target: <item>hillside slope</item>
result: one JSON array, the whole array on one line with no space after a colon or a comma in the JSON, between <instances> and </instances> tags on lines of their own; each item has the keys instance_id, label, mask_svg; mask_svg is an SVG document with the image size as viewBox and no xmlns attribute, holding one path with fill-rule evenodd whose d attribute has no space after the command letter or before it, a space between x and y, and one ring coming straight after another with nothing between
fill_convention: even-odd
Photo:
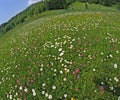
<instances>
[{"instance_id":1,"label":"hillside slope","mask_svg":"<svg viewBox=\"0 0 120 100\"><path fill-rule=\"evenodd\" d=\"M114 12L80 12L77 10L69 12L53 14L52 16L48 16L38 19L32 21L17 27L10 31L2 37L0 39L0 99L3 100L57 100L117 100L120 95L120 55L119 57L120 49L120 26L119 21L120 13Z\"/></svg>"},{"instance_id":2,"label":"hillside slope","mask_svg":"<svg viewBox=\"0 0 120 100\"><path fill-rule=\"evenodd\" d=\"M41 1L32 5L28 7L24 10L19 13L15 16L13 17L7 22L0 25L0 36L4 35L7 32L19 25L23 25L21 24L25 23L33 18L33 17L40 16L43 12L51 10L55 10L62 9L62 11L67 12L71 10L74 10L83 11L81 12L86 11L110 11L117 12L117 9L116 8L101 6L103 5L89 4L88 8L90 8L86 10L85 8L85 4L84 3L76 2L75 1L78 1L76 0L53 0L55 1L51 0L41 0ZM75 3L73 3L74 1Z\"/></svg>"}]
</instances>

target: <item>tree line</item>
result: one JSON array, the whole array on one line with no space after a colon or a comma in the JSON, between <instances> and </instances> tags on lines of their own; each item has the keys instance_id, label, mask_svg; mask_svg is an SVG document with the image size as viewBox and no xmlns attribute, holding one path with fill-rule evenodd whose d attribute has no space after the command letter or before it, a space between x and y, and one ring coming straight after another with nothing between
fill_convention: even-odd
<instances>
[{"instance_id":1,"label":"tree line","mask_svg":"<svg viewBox=\"0 0 120 100\"><path fill-rule=\"evenodd\" d=\"M107 6L112 6L110 5L117 4L119 1L120 3L120 0L42 0L38 3L34 4L27 8L23 11L18 14L10 19L9 21L0 25L0 34L3 34L15 27L15 26L20 24L24 22L30 18L39 14L47 10L51 10L55 9L53 10L60 9L67 9L69 6L70 5L74 2L77 1L81 2L85 2L99 4Z\"/></svg>"}]
</instances>

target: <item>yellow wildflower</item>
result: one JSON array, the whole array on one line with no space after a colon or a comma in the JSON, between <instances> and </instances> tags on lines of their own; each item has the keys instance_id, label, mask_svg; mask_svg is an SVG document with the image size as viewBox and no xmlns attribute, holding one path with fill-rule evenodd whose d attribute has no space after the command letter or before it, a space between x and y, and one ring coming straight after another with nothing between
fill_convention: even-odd
<instances>
[{"instance_id":1,"label":"yellow wildflower","mask_svg":"<svg viewBox=\"0 0 120 100\"><path fill-rule=\"evenodd\" d=\"M75 100L75 98L73 97L71 97L71 100Z\"/></svg>"}]
</instances>

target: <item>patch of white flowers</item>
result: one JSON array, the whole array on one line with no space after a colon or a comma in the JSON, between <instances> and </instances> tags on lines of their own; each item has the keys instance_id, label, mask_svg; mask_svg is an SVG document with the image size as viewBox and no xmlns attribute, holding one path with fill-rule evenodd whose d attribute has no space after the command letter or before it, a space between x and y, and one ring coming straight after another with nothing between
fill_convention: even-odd
<instances>
[{"instance_id":1,"label":"patch of white flowers","mask_svg":"<svg viewBox=\"0 0 120 100\"><path fill-rule=\"evenodd\" d=\"M114 64L114 68L117 68L119 66L116 64Z\"/></svg>"},{"instance_id":2,"label":"patch of white flowers","mask_svg":"<svg viewBox=\"0 0 120 100\"><path fill-rule=\"evenodd\" d=\"M37 96L36 95L35 89L32 89L33 96Z\"/></svg>"}]
</instances>

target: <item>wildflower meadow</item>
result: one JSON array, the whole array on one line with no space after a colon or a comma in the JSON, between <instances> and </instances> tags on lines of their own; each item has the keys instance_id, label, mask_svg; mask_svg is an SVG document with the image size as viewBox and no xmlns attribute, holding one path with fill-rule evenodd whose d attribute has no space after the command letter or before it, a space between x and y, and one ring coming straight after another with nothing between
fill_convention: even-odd
<instances>
[{"instance_id":1,"label":"wildflower meadow","mask_svg":"<svg viewBox=\"0 0 120 100\"><path fill-rule=\"evenodd\" d=\"M106 13L102 12L88 12L82 13L77 11L73 13L67 12L69 13L60 14L50 17L44 17L40 19L30 22L14 29L10 31L4 36L0 38L0 96L0 100L120 100L120 22L120 14L118 13L110 12Z\"/></svg>"}]
</instances>

